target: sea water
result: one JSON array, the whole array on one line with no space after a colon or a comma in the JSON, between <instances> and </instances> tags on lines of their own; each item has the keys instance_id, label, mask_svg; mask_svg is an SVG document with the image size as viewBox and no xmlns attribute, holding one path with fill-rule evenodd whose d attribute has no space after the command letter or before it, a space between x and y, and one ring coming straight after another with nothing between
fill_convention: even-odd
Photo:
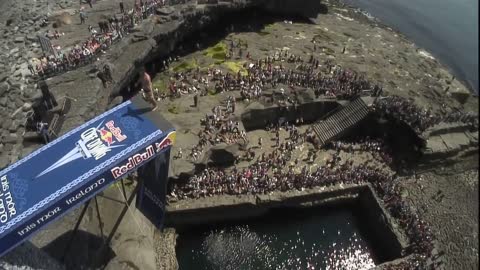
<instances>
[{"instance_id":1,"label":"sea water","mask_svg":"<svg viewBox=\"0 0 480 270\"><path fill-rule=\"evenodd\" d=\"M430 52L441 62L451 69L457 78L463 81L478 94L478 14L478 0L425 0L421 1L413 0L345 0L346 3L356 6L366 11L384 23L404 34L416 44Z\"/></svg>"},{"instance_id":2,"label":"sea water","mask_svg":"<svg viewBox=\"0 0 480 270\"><path fill-rule=\"evenodd\" d=\"M282 209L270 213L260 218L235 224L220 224L204 227L191 229L180 234L177 243L177 258L181 270L207 269L230 270L243 269L247 270L262 269L369 269L379 263L373 254L371 245L364 237L359 225L360 220L348 206L338 208Z\"/></svg>"}]
</instances>

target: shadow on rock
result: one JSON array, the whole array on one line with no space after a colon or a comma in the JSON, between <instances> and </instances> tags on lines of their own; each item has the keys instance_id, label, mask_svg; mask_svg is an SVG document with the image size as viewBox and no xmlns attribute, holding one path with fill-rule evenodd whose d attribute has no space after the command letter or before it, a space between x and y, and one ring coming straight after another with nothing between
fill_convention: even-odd
<instances>
[{"instance_id":1,"label":"shadow on rock","mask_svg":"<svg viewBox=\"0 0 480 270\"><path fill-rule=\"evenodd\" d=\"M316 18L320 14L328 14L328 7L319 0L306 0L302 1L294 0L266 0L264 4L264 8L268 11L273 13L282 14L301 16L308 18Z\"/></svg>"},{"instance_id":2,"label":"shadow on rock","mask_svg":"<svg viewBox=\"0 0 480 270\"><path fill-rule=\"evenodd\" d=\"M66 269L88 269L101 267L106 265L111 259L115 257L115 253L109 246L105 247L104 244L104 239L88 232L79 230L77 231L66 255L65 252L74 231L70 231L62 235L43 248L44 251L54 258L61 261L65 255L65 262Z\"/></svg>"},{"instance_id":3,"label":"shadow on rock","mask_svg":"<svg viewBox=\"0 0 480 270\"><path fill-rule=\"evenodd\" d=\"M239 150L237 145L232 145L230 146L220 148L212 149L211 149L208 154L209 155L209 159L207 163L209 166L222 167L229 167L234 165L235 159L238 154L239 156Z\"/></svg>"},{"instance_id":4,"label":"shadow on rock","mask_svg":"<svg viewBox=\"0 0 480 270\"><path fill-rule=\"evenodd\" d=\"M0 261L0 269L47 269L56 270L65 269L60 263L49 256L41 249L37 248L36 246L31 243L27 241L2 257Z\"/></svg>"}]
</instances>

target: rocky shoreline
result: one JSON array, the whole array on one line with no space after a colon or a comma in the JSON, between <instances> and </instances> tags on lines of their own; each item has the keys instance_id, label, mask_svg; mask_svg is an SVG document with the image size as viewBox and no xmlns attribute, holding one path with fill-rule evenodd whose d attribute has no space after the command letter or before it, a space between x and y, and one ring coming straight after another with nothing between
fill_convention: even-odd
<instances>
[{"instance_id":1,"label":"rocky shoreline","mask_svg":"<svg viewBox=\"0 0 480 270\"><path fill-rule=\"evenodd\" d=\"M229 1L214 5L196 5L192 2L176 6L165 14L155 16L138 25L134 32L118 43L95 63L47 80L47 84L54 95L75 98L62 130L62 134L120 102L119 98L113 99L132 82L137 72L137 63L144 63L156 58L168 55L185 38L218 19L223 13L242 9L252 4L259 5L259 1ZM384 83L386 92L405 97L413 97L418 105L438 108L445 103L458 110L477 111L478 99L471 97L466 87L456 80L452 81L449 72L436 60L430 57L398 33L369 19L364 15L335 1L325 1L329 11L327 19L330 23L338 22L336 32L344 32L344 36L338 36L327 30L322 30L323 37L330 41L328 46L338 53L338 47L346 47L347 54L329 55L339 62L365 72ZM45 8L48 2L39 0L32 5L26 1L12 2L12 10L3 12L6 22L0 29L3 38L0 44L6 53L0 56L0 114L3 118L0 148L0 169L12 163L36 149L39 145L24 146L22 137L25 128L23 123L26 114L31 108L32 99L40 94L36 87L36 82L28 70L27 64L30 58L37 57L41 50L33 33L45 29L39 26L49 11L51 18L64 12L69 13L73 21L77 20L74 10L78 9L78 3L60 1ZM178 269L172 244L156 246L156 269ZM369 53L378 53L380 59L370 58L364 50L365 43L376 35L381 36L381 43L396 48L400 56L395 58L381 50ZM94 66L98 67L108 64L113 67L114 84L104 89L95 75ZM154 242L158 244L167 238L168 243L175 242L175 231L169 230L161 234L155 232ZM473 265L474 255L470 255L465 261L447 259L447 266L463 267ZM234 197L225 199L226 205L249 202L255 206L258 198ZM110 13L117 9L117 3L111 4L100 1L96 3ZM461 164L463 160L459 156L464 148L447 156L456 164ZM75 215L52 224L52 230L72 221ZM422 185L435 187L435 177L430 175ZM461 246L452 247L440 239L446 249L457 254ZM459 139L444 137L432 139L439 142L455 142ZM85 229L93 231L95 220L86 221ZM185 202L185 207L198 207L201 201ZM269 200L280 202L287 195L279 194ZM68 35L87 31L74 26ZM274 10L277 3L273 0L264 2ZM415 197L425 190L417 188L412 188ZM450 193L451 199L462 195L463 189L457 193ZM430 223L439 223L438 218L434 215L430 217ZM416 198L422 204L436 209L434 205ZM468 149L478 148L478 144L469 142ZM431 188L429 195L435 194L439 189ZM473 181L473 189L478 189L478 181ZM433 144L435 151L446 151ZM100 18L102 14L94 14L92 20ZM283 3L276 7L286 7L289 3ZM319 16L315 21L319 24L323 18ZM120 259L110 265L114 269ZM139 233L136 238L148 237ZM386 60L382 60L382 54L387 54ZM42 242L48 242L48 234ZM364 34L355 37L355 32ZM418 59L423 59L417 64L413 64ZM478 176L478 167L473 166ZM460 241L460 236L451 241ZM355 27L347 32L347 27ZM457 176L460 182L464 178ZM468 248L473 248L469 241ZM478 250L476 255L478 267ZM406 189L412 187L405 184ZM448 134L451 130L443 132Z\"/></svg>"}]
</instances>

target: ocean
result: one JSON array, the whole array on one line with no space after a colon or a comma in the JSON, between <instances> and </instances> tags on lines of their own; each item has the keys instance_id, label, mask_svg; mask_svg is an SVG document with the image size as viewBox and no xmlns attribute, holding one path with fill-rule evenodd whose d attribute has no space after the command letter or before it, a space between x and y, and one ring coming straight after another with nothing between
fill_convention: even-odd
<instances>
[{"instance_id":1,"label":"ocean","mask_svg":"<svg viewBox=\"0 0 480 270\"><path fill-rule=\"evenodd\" d=\"M417 45L427 50L441 62L447 66L458 79L464 82L474 92L478 94L479 87L478 82L478 0L362 0L344 0L347 4L360 8L390 27L397 30L405 35Z\"/></svg>"}]
</instances>

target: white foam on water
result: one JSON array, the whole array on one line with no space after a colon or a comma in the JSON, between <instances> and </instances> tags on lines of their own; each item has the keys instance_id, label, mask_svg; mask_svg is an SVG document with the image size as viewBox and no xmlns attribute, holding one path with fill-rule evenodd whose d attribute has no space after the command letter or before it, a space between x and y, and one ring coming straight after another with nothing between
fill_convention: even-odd
<instances>
[{"instance_id":1,"label":"white foam on water","mask_svg":"<svg viewBox=\"0 0 480 270\"><path fill-rule=\"evenodd\" d=\"M419 50L418 53L420 56L434 60L435 59L431 54L426 51L422 50Z\"/></svg>"}]
</instances>

